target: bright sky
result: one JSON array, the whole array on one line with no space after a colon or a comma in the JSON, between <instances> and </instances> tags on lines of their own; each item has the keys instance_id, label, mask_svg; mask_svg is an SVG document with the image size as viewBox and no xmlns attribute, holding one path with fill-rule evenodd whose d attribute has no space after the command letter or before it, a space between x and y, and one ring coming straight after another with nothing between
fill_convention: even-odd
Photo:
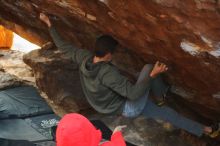
<instances>
[{"instance_id":1,"label":"bright sky","mask_svg":"<svg viewBox=\"0 0 220 146\"><path fill-rule=\"evenodd\" d=\"M33 50L37 49L41 48L40 47L24 39L15 33L13 33L14 35L13 43L11 49L14 50L18 50L22 52L27 53Z\"/></svg>"}]
</instances>

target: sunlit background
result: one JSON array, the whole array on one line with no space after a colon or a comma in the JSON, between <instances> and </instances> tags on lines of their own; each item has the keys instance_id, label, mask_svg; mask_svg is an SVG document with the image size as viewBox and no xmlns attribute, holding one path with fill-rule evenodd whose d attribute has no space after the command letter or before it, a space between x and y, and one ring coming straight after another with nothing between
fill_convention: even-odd
<instances>
[{"instance_id":1,"label":"sunlit background","mask_svg":"<svg viewBox=\"0 0 220 146\"><path fill-rule=\"evenodd\" d=\"M15 33L13 33L14 36L12 45L11 49L13 50L17 50L22 52L27 53L33 50L37 49L41 48L40 47L26 40Z\"/></svg>"}]
</instances>

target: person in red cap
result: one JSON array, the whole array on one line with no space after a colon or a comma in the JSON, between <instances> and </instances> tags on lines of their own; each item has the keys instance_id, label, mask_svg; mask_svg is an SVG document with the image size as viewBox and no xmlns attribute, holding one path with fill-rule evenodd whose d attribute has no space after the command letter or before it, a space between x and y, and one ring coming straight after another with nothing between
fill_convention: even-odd
<instances>
[{"instance_id":1,"label":"person in red cap","mask_svg":"<svg viewBox=\"0 0 220 146\"><path fill-rule=\"evenodd\" d=\"M121 132L121 129L125 127L126 126L118 126L114 131L111 137L111 141L100 142L102 141L102 135L101 131L95 128L89 120L85 117L79 114L73 113L64 116L59 123L57 128L56 135L57 146L126 146L126 145Z\"/></svg>"}]
</instances>

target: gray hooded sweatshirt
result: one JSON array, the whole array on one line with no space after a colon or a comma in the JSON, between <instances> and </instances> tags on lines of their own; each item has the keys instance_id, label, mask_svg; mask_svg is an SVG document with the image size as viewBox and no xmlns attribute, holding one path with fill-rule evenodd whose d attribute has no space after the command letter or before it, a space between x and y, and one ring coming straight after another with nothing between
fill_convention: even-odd
<instances>
[{"instance_id":1,"label":"gray hooded sweatshirt","mask_svg":"<svg viewBox=\"0 0 220 146\"><path fill-rule=\"evenodd\" d=\"M49 30L52 38L55 44L59 50L69 57L76 63L79 65L79 69L81 84L85 95L90 105L97 111L101 113L108 114L113 114L117 113L121 114L125 104L126 100L134 100L144 95L146 91L150 86L153 78L148 77L140 83L134 85L125 77L120 74L116 67L109 62L103 62L93 63L93 59L94 55L89 51L85 49L80 49L76 47L70 43L64 41L57 32L53 26Z\"/></svg>"}]
</instances>

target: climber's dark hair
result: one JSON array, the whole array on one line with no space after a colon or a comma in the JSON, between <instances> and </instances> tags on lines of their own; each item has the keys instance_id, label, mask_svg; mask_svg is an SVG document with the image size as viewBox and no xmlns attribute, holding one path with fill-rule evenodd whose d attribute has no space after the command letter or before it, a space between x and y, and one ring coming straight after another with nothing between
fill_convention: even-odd
<instances>
[{"instance_id":1,"label":"climber's dark hair","mask_svg":"<svg viewBox=\"0 0 220 146\"><path fill-rule=\"evenodd\" d=\"M112 36L107 35L103 35L98 38L97 39L95 45L95 56L99 57L103 57L107 54L109 53L113 54L113 53L115 49L118 44L118 41L113 38Z\"/></svg>"}]
</instances>

